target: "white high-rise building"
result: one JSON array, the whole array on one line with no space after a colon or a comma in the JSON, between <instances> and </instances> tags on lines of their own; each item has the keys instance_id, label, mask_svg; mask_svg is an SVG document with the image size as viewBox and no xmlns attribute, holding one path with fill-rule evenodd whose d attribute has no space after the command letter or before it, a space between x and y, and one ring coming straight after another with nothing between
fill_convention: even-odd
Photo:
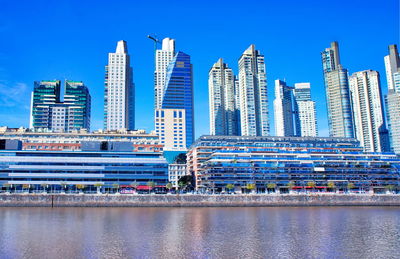
<instances>
[{"instance_id":1,"label":"white high-rise building","mask_svg":"<svg viewBox=\"0 0 400 259\"><path fill-rule=\"evenodd\" d=\"M235 84L235 80L232 69L229 68L223 61L223 59L219 59L218 62L213 65L209 72L209 79L208 83L209 89L209 100L210 122L210 135L238 135L237 111L236 106Z\"/></svg>"},{"instance_id":2,"label":"white high-rise building","mask_svg":"<svg viewBox=\"0 0 400 259\"><path fill-rule=\"evenodd\" d=\"M162 100L164 93L164 89L166 78L167 70L168 66L174 57L175 53L175 40L168 38L164 38L162 42L162 49L157 49L155 55L156 62L155 67L155 109L160 109L162 105Z\"/></svg>"},{"instance_id":3,"label":"white high-rise building","mask_svg":"<svg viewBox=\"0 0 400 259\"><path fill-rule=\"evenodd\" d=\"M135 126L135 90L132 75L132 69L130 65L130 56L128 55L127 42L122 40L117 42L117 47L115 53L109 53L108 58L108 65L106 66L104 106L104 128L107 130L118 130L123 129L134 130Z\"/></svg>"},{"instance_id":4,"label":"white high-rise building","mask_svg":"<svg viewBox=\"0 0 400 259\"><path fill-rule=\"evenodd\" d=\"M316 109L315 102L311 100L311 96L310 83L297 83L294 85L295 113L296 136L307 137L316 137L318 134L316 114Z\"/></svg>"},{"instance_id":5,"label":"white high-rise building","mask_svg":"<svg viewBox=\"0 0 400 259\"><path fill-rule=\"evenodd\" d=\"M384 60L385 62L386 73L388 85L388 93L386 99L387 112L387 116L389 132L391 148L396 154L400 154L400 58L397 47L396 45L389 45L389 55L385 56Z\"/></svg>"},{"instance_id":6,"label":"white high-rise building","mask_svg":"<svg viewBox=\"0 0 400 259\"><path fill-rule=\"evenodd\" d=\"M239 60L239 89L241 128L241 135L246 136L265 136L269 135L268 101L267 88L266 68L265 67L264 56L257 50L256 50L254 45L251 45L242 55Z\"/></svg>"},{"instance_id":7,"label":"white high-rise building","mask_svg":"<svg viewBox=\"0 0 400 259\"><path fill-rule=\"evenodd\" d=\"M351 75L349 79L353 112L354 122L356 137L367 152L381 152L386 150L384 145L388 142L382 138L387 137L385 122L383 114L383 103L381 93L379 74L377 71L365 70L366 71L357 72Z\"/></svg>"},{"instance_id":8,"label":"white high-rise building","mask_svg":"<svg viewBox=\"0 0 400 259\"><path fill-rule=\"evenodd\" d=\"M292 94L293 87L287 86L285 82L280 80L275 80L275 99L273 103L274 105L275 136L294 136L295 134L293 111L293 92Z\"/></svg>"}]
</instances>

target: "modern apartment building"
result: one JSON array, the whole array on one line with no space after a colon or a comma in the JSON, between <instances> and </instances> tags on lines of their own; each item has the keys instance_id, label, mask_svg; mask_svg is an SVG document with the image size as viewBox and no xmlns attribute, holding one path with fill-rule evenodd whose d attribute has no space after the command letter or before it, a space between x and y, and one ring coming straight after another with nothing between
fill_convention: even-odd
<instances>
[{"instance_id":1,"label":"modern apartment building","mask_svg":"<svg viewBox=\"0 0 400 259\"><path fill-rule=\"evenodd\" d=\"M339 47L338 42L332 42L330 48L327 48L321 53L322 57L323 71L324 75L326 96L327 103L328 119L330 134L331 137L346 137L351 138L355 137L353 125L352 111L347 69L343 68L340 62Z\"/></svg>"},{"instance_id":2,"label":"modern apartment building","mask_svg":"<svg viewBox=\"0 0 400 259\"><path fill-rule=\"evenodd\" d=\"M293 112L294 107L293 88L287 85L285 81L279 80L275 80L275 99L273 103L274 105L275 132L275 136L295 136L294 111Z\"/></svg>"},{"instance_id":3,"label":"modern apartment building","mask_svg":"<svg viewBox=\"0 0 400 259\"><path fill-rule=\"evenodd\" d=\"M345 138L309 137L267 137L201 136L192 146L188 153L187 170L195 176L197 190L212 191L220 192L227 189L227 184L232 184L235 191L246 192L247 186L251 185L254 191L264 192L270 183L277 189L316 189L325 190L332 188L346 190L350 184L360 191L370 191L377 188L383 189L388 185L399 186L400 176L400 158L392 153L371 153L365 152L356 139Z\"/></svg>"},{"instance_id":4,"label":"modern apartment building","mask_svg":"<svg viewBox=\"0 0 400 259\"><path fill-rule=\"evenodd\" d=\"M88 89L82 82L65 80L65 88L64 101L61 101L61 81L57 80L52 81L38 81L34 83L34 89L32 93L31 107L30 128L40 130L50 130L56 132L69 132L82 129L90 130L91 97Z\"/></svg>"},{"instance_id":5,"label":"modern apartment building","mask_svg":"<svg viewBox=\"0 0 400 259\"><path fill-rule=\"evenodd\" d=\"M354 118L354 124L356 136L365 151L374 152L378 152L389 151L387 146L388 140L382 138L386 138L388 137L385 123L379 73L376 71L366 70L364 71L356 72L350 76L349 80Z\"/></svg>"},{"instance_id":6,"label":"modern apartment building","mask_svg":"<svg viewBox=\"0 0 400 259\"><path fill-rule=\"evenodd\" d=\"M105 80L104 103L104 130L117 130L121 129L134 130L135 126L135 87L133 81L132 69L126 41L122 40L117 43L116 52L108 54L108 64L105 68Z\"/></svg>"},{"instance_id":7,"label":"modern apartment building","mask_svg":"<svg viewBox=\"0 0 400 259\"><path fill-rule=\"evenodd\" d=\"M210 135L238 135L238 129L239 125L238 120L238 113L236 101L238 93L235 90L235 78L232 69L226 65L221 57L212 67L209 72L209 78L208 82L209 92L209 101L210 123Z\"/></svg>"},{"instance_id":8,"label":"modern apartment building","mask_svg":"<svg viewBox=\"0 0 400 259\"><path fill-rule=\"evenodd\" d=\"M246 136L265 136L269 135L268 99L267 88L267 83L265 63L264 57L259 51L255 49L255 45L250 45L248 49L245 50L239 60L239 94L241 126L241 135Z\"/></svg>"},{"instance_id":9,"label":"modern apartment building","mask_svg":"<svg viewBox=\"0 0 400 259\"><path fill-rule=\"evenodd\" d=\"M388 86L388 93L386 99L386 106L388 125L389 133L391 148L396 154L400 154L400 59L398 50L396 45L389 45L389 55L384 57L386 73L387 80Z\"/></svg>"},{"instance_id":10,"label":"modern apartment building","mask_svg":"<svg viewBox=\"0 0 400 259\"><path fill-rule=\"evenodd\" d=\"M312 101L311 96L310 83L296 83L294 86L294 110L296 130L296 136L303 137L316 137L318 134L317 122L316 109L316 105L314 101Z\"/></svg>"}]
</instances>

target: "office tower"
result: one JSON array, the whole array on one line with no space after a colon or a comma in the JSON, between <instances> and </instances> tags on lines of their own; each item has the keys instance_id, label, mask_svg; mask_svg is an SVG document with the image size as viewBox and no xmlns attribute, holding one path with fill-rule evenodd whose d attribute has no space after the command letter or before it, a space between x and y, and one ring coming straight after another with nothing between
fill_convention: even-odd
<instances>
[{"instance_id":1,"label":"office tower","mask_svg":"<svg viewBox=\"0 0 400 259\"><path fill-rule=\"evenodd\" d=\"M76 81L72 81L66 80L65 85L64 104L69 106L69 112L68 129L85 129L90 130L90 125L91 101L91 97L88 89L83 82Z\"/></svg>"},{"instance_id":2,"label":"office tower","mask_svg":"<svg viewBox=\"0 0 400 259\"><path fill-rule=\"evenodd\" d=\"M279 80L275 80L275 99L273 103L274 105L275 130L275 136L295 136L295 131L293 118L293 98L292 87L286 85L286 82Z\"/></svg>"},{"instance_id":3,"label":"office tower","mask_svg":"<svg viewBox=\"0 0 400 259\"><path fill-rule=\"evenodd\" d=\"M157 49L155 55L156 55L155 60L156 64L155 65L155 76L154 74L155 80L155 109L161 109L163 95L167 71L168 66L174 57L175 53L175 39L165 38L162 42L162 49Z\"/></svg>"},{"instance_id":4,"label":"office tower","mask_svg":"<svg viewBox=\"0 0 400 259\"><path fill-rule=\"evenodd\" d=\"M164 150L183 150L190 146L194 139L194 125L193 84L192 65L190 62L190 56L180 51L179 51L168 65L162 99L161 108L155 110L156 125L155 126L157 135L160 135L161 144L164 144ZM178 113L178 117L170 116L171 123L167 123L166 118L163 119L161 115L167 116L167 114L171 114L175 115L174 111ZM173 129L173 141L167 140L166 132ZM182 118L179 117L180 111L182 112ZM164 120L164 124L161 124L162 120ZM183 122L185 126L180 126Z\"/></svg>"},{"instance_id":5,"label":"office tower","mask_svg":"<svg viewBox=\"0 0 400 259\"><path fill-rule=\"evenodd\" d=\"M384 144L388 142L382 139L387 137L384 117L383 112L383 103L382 99L379 74L377 71L365 70L366 71L356 72L350 76L349 81L352 101L354 124L356 138L360 141L360 145L363 146L365 151L370 152L378 152L387 151Z\"/></svg>"},{"instance_id":6,"label":"office tower","mask_svg":"<svg viewBox=\"0 0 400 259\"><path fill-rule=\"evenodd\" d=\"M238 135L237 128L238 128L237 117L235 87L235 80L232 69L225 64L221 58L217 61L209 71L209 79L208 83L209 89L209 98L210 120L210 135Z\"/></svg>"},{"instance_id":7,"label":"office tower","mask_svg":"<svg viewBox=\"0 0 400 259\"><path fill-rule=\"evenodd\" d=\"M132 76L132 69L130 65L130 57L128 53L127 45L126 41L120 40L122 41L118 41L115 53L109 53L108 58L108 64L105 68L106 71L105 76L104 110L104 129L109 130L115 130L124 129L133 130L135 127L135 89Z\"/></svg>"},{"instance_id":8,"label":"office tower","mask_svg":"<svg viewBox=\"0 0 400 259\"><path fill-rule=\"evenodd\" d=\"M352 111L348 81L348 71L341 66L339 52L339 47L337 42L332 42L330 48L326 48L321 54L322 55L323 71L324 75L327 105L329 128L331 137L345 137L354 138L354 133L353 124Z\"/></svg>"},{"instance_id":9,"label":"office tower","mask_svg":"<svg viewBox=\"0 0 400 259\"><path fill-rule=\"evenodd\" d=\"M265 136L269 135L268 103L267 86L266 72L264 58L260 51L256 50L254 45L250 45L248 49L244 51L239 60L239 88L241 128L241 135L248 136Z\"/></svg>"},{"instance_id":10,"label":"office tower","mask_svg":"<svg viewBox=\"0 0 400 259\"><path fill-rule=\"evenodd\" d=\"M31 109L31 120L30 127L39 130L49 130L55 132L70 132L74 130L86 129L90 130L90 113L91 99L88 88L81 82L66 80L65 87L64 102L61 102L61 83L58 79L51 81L42 81L34 83L34 90L32 94Z\"/></svg>"},{"instance_id":11,"label":"office tower","mask_svg":"<svg viewBox=\"0 0 400 259\"><path fill-rule=\"evenodd\" d=\"M30 128L35 129L49 129L50 121L50 106L60 102L60 98L61 82L58 80L53 80L51 81L34 81L34 89L31 96L31 109L30 124Z\"/></svg>"},{"instance_id":12,"label":"office tower","mask_svg":"<svg viewBox=\"0 0 400 259\"><path fill-rule=\"evenodd\" d=\"M294 100L295 98L294 106L294 110L296 130L296 136L307 137L316 137L318 134L316 114L316 109L315 102L311 100L310 83L296 83L294 86Z\"/></svg>"},{"instance_id":13,"label":"office tower","mask_svg":"<svg viewBox=\"0 0 400 259\"><path fill-rule=\"evenodd\" d=\"M398 51L396 45L389 45L389 55L384 57L388 87L388 93L386 98L387 114L389 132L391 148L396 154L400 154L400 59Z\"/></svg>"}]
</instances>

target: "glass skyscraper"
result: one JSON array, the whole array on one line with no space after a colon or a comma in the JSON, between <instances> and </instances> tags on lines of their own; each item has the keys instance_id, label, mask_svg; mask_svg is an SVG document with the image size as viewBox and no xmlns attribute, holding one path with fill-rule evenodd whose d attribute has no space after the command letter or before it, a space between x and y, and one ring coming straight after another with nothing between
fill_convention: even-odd
<instances>
[{"instance_id":1,"label":"glass skyscraper","mask_svg":"<svg viewBox=\"0 0 400 259\"><path fill-rule=\"evenodd\" d=\"M156 122L156 132L161 138L161 143L166 145L165 138L173 138L172 147L171 145L165 146L164 150L175 150L189 147L194 140L194 110L193 81L192 66L189 55L179 51L172 60L168 66L166 73L165 82L162 99L161 108L155 110ZM173 135L169 136L165 135L167 127L173 130ZM171 113L165 110L176 110ZM180 117L180 114L184 115L184 118ZM181 126L184 121L185 127ZM172 116L165 116L169 114ZM184 137L185 141L182 140Z\"/></svg>"},{"instance_id":2,"label":"glass skyscraper","mask_svg":"<svg viewBox=\"0 0 400 259\"><path fill-rule=\"evenodd\" d=\"M332 42L330 48L326 48L321 54L322 56L322 60L326 94L328 117L329 129L331 137L343 137L354 138L354 133L352 111L347 69L343 68L340 62L339 50L339 46L337 42Z\"/></svg>"}]
</instances>

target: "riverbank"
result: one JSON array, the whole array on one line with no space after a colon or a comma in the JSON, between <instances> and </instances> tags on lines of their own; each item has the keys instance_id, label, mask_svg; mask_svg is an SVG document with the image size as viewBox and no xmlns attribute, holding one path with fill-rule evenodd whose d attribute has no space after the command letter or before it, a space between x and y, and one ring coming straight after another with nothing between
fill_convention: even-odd
<instances>
[{"instance_id":1,"label":"riverbank","mask_svg":"<svg viewBox=\"0 0 400 259\"><path fill-rule=\"evenodd\" d=\"M275 206L279 207L288 206L400 206L400 195L390 194L369 195L367 194L301 194L267 195L263 194L239 195L142 195L137 195L75 194L0 194L0 207L260 207Z\"/></svg>"}]
</instances>

